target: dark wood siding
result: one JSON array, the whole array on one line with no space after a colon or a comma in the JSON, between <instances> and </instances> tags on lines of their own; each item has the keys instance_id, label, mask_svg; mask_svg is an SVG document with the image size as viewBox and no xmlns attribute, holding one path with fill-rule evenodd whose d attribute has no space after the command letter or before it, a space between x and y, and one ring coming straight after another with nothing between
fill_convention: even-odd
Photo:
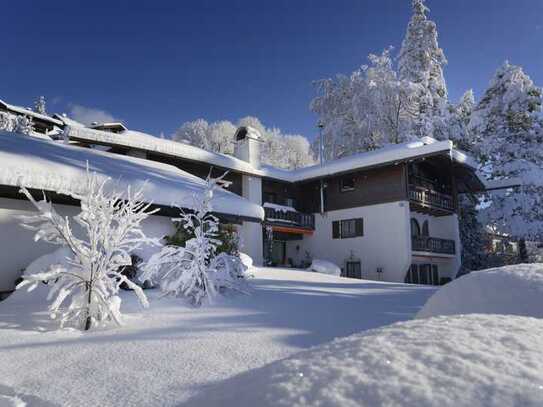
<instances>
[{"instance_id":1,"label":"dark wood siding","mask_svg":"<svg viewBox=\"0 0 543 407\"><path fill-rule=\"evenodd\" d=\"M156 161L172 165L198 177L205 179L209 174L210 169L212 166L206 163L200 163L192 162L180 159L152 153L148 153L146 157L150 160ZM241 174L230 171L224 179L232 183L227 190L241 196L242 194L242 176ZM218 167L213 167L212 177L216 177L220 176L228 170Z\"/></svg>"},{"instance_id":2,"label":"dark wood siding","mask_svg":"<svg viewBox=\"0 0 543 407\"><path fill-rule=\"evenodd\" d=\"M262 179L262 202L270 202L269 196L270 194L276 197L275 203L282 205L287 205L287 199L291 198L295 200L295 208L299 211L304 212L301 204L300 189L299 185L295 184L268 179Z\"/></svg>"},{"instance_id":3,"label":"dark wood siding","mask_svg":"<svg viewBox=\"0 0 543 407\"><path fill-rule=\"evenodd\" d=\"M359 171L347 174L344 176L354 177L355 185L354 190L343 192L340 189L340 183L342 176L331 177L324 180L325 186L325 211L331 211L403 200L408 200L407 193L405 170L405 164L398 165L364 171ZM309 212L319 212L320 199L319 186L320 181L301 184L302 206Z\"/></svg>"}]
</instances>

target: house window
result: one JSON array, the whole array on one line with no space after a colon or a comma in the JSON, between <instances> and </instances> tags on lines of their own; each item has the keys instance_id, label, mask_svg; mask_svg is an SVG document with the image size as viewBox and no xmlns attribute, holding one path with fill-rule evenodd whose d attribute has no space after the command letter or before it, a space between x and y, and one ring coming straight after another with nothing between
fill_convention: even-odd
<instances>
[{"instance_id":1,"label":"house window","mask_svg":"<svg viewBox=\"0 0 543 407\"><path fill-rule=\"evenodd\" d=\"M351 176L347 177L344 177L340 179L340 192L354 191L355 187L355 178Z\"/></svg>"},{"instance_id":2,"label":"house window","mask_svg":"<svg viewBox=\"0 0 543 407\"><path fill-rule=\"evenodd\" d=\"M288 198L285 200L286 206L288 206L294 208L296 203L295 199L293 198Z\"/></svg>"},{"instance_id":3,"label":"house window","mask_svg":"<svg viewBox=\"0 0 543 407\"><path fill-rule=\"evenodd\" d=\"M421 235L421 231L420 226L418 222L415 218L411 218L411 222L410 220L411 226L411 236L419 236Z\"/></svg>"},{"instance_id":4,"label":"house window","mask_svg":"<svg viewBox=\"0 0 543 407\"><path fill-rule=\"evenodd\" d=\"M422 231L422 236L424 236L428 237L429 235L429 225L428 220L426 220L423 222Z\"/></svg>"},{"instance_id":5,"label":"house window","mask_svg":"<svg viewBox=\"0 0 543 407\"><path fill-rule=\"evenodd\" d=\"M362 279L361 266L361 262L359 261L347 261L346 264L345 270L344 277L351 278Z\"/></svg>"},{"instance_id":6,"label":"house window","mask_svg":"<svg viewBox=\"0 0 543 407\"><path fill-rule=\"evenodd\" d=\"M411 284L438 285L440 284L440 279L438 266L435 264L412 264L405 278L405 282Z\"/></svg>"},{"instance_id":7,"label":"house window","mask_svg":"<svg viewBox=\"0 0 543 407\"><path fill-rule=\"evenodd\" d=\"M363 218L355 218L357 219L352 219L337 221L332 221L332 235L333 239L341 239L358 237L363 236Z\"/></svg>"},{"instance_id":8,"label":"house window","mask_svg":"<svg viewBox=\"0 0 543 407\"><path fill-rule=\"evenodd\" d=\"M269 193L269 192L264 194L264 202L271 203L277 203L277 198L275 193Z\"/></svg>"}]
</instances>

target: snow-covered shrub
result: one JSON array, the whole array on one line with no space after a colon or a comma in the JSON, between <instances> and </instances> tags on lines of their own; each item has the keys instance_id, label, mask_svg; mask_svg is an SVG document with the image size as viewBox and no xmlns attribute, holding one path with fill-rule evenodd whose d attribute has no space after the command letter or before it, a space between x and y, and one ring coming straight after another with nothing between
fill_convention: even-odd
<instances>
[{"instance_id":1,"label":"snow-covered shrub","mask_svg":"<svg viewBox=\"0 0 543 407\"><path fill-rule=\"evenodd\" d=\"M332 275L337 276L341 276L341 270L338 266L331 262L324 260L317 259L313 259L309 270L319 273Z\"/></svg>"},{"instance_id":2,"label":"snow-covered shrub","mask_svg":"<svg viewBox=\"0 0 543 407\"><path fill-rule=\"evenodd\" d=\"M142 280L158 280L161 290L166 294L187 297L194 305L198 306L206 299L210 300L223 283L230 272L221 273L216 270L229 270L232 264L231 260L226 261L228 255L226 253L219 259L215 258L217 248L221 243L218 239L219 223L217 218L211 213L212 209L211 201L215 190L220 188L219 182L222 178L214 178L208 177L206 189L203 194L193 196L192 211L186 211L180 208L181 216L173 220L181 225L188 236L194 236L185 241L185 247L175 246L166 246L150 258L141 277Z\"/></svg>"},{"instance_id":3,"label":"snow-covered shrub","mask_svg":"<svg viewBox=\"0 0 543 407\"><path fill-rule=\"evenodd\" d=\"M539 318L543 318L543 264L521 264L473 272L459 278L444 286L433 295L419 312L416 318L425 318L434 316L479 313L483 314L510 314L527 316Z\"/></svg>"},{"instance_id":4,"label":"snow-covered shrub","mask_svg":"<svg viewBox=\"0 0 543 407\"><path fill-rule=\"evenodd\" d=\"M53 301L49 308L52 318L60 317L61 326L70 321L86 331L94 325L111 321L121 325L120 304L121 300L117 295L120 285L124 283L134 290L143 307L148 307L148 302L140 287L133 283L120 272L123 266L131 264L130 253L146 244L156 244L156 240L145 237L140 224L154 211L148 211L150 204L142 203L142 192L131 193L130 188L126 194L105 191L106 180L100 181L97 175L88 173L84 192L73 197L81 201L81 212L72 219L82 230L82 238L75 235L69 218L60 216L46 199L37 202L23 186L21 190L36 208L39 214L21 217L25 228L36 231L35 240L41 240L68 248L71 255L62 263L57 263L23 276L24 280L18 285L17 290L28 285L28 291L34 290L40 282L47 282L51 287L48 298ZM71 301L67 307L63 306L69 297Z\"/></svg>"},{"instance_id":5,"label":"snow-covered shrub","mask_svg":"<svg viewBox=\"0 0 543 407\"><path fill-rule=\"evenodd\" d=\"M233 378L208 389L200 398L193 399L188 405L234 405L238 407L258 406L262 407L301 406L354 407L394 406L413 407L436 407L541 406L543 398L540 382L543 369L543 320L519 316L487 315L466 315L402 322L336 340Z\"/></svg>"},{"instance_id":6,"label":"snow-covered shrub","mask_svg":"<svg viewBox=\"0 0 543 407\"><path fill-rule=\"evenodd\" d=\"M221 253L212 259L209 268L209 275L216 290L220 292L227 290L231 290L246 293L249 288L247 281L248 274L247 276L248 269L239 256L235 256L225 253Z\"/></svg>"}]
</instances>

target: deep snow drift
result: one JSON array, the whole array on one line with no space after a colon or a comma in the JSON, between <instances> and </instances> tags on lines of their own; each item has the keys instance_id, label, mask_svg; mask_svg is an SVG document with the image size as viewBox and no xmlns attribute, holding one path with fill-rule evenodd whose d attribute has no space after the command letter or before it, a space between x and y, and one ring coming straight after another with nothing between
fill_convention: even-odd
<instances>
[{"instance_id":1,"label":"deep snow drift","mask_svg":"<svg viewBox=\"0 0 543 407\"><path fill-rule=\"evenodd\" d=\"M214 305L195 309L176 299L158 299L158 292L147 290L151 305L148 310L142 310L130 292L123 295L123 311L125 326L84 333L71 329L57 330L58 324L48 318L45 297L48 290L44 285L31 293L18 292L0 304L0 395L15 401L17 397L32 406L49 405L146 405L178 405L193 397L204 395L209 387L236 375L292 355L301 350L358 332L412 318L434 292L435 288L356 280L286 269L255 269L252 295L216 299Z\"/></svg>"},{"instance_id":2,"label":"deep snow drift","mask_svg":"<svg viewBox=\"0 0 543 407\"><path fill-rule=\"evenodd\" d=\"M405 322L340 339L254 371L243 374L208 389L206 393L192 399L189 405L200 406L236 405L240 407L263 406L327 406L350 407L365 406L444 407L468 406L472 407L493 406L542 406L543 400L543 320L518 316L488 315L465 316L443 317Z\"/></svg>"},{"instance_id":3,"label":"deep snow drift","mask_svg":"<svg viewBox=\"0 0 543 407\"><path fill-rule=\"evenodd\" d=\"M433 295L418 314L417 318L424 318L433 316L478 313L491 314L511 314L543 318L543 264L522 264L473 272L451 282L443 287Z\"/></svg>"}]
</instances>

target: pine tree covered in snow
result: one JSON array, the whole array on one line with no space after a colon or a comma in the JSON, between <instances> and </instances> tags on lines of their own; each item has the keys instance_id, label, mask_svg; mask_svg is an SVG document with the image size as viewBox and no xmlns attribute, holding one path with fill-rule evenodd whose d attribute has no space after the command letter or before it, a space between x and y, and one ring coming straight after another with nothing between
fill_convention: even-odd
<instances>
[{"instance_id":1,"label":"pine tree covered in snow","mask_svg":"<svg viewBox=\"0 0 543 407\"><path fill-rule=\"evenodd\" d=\"M46 109L46 101L44 96L41 96L36 100L34 108L35 112L45 115L47 114Z\"/></svg>"},{"instance_id":2,"label":"pine tree covered in snow","mask_svg":"<svg viewBox=\"0 0 543 407\"><path fill-rule=\"evenodd\" d=\"M142 192L131 193L130 188L127 194L106 191L108 179L100 181L96 174L87 174L85 192L73 197L81 201L81 212L73 219L82 232L80 237L73 230L69 218L60 216L48 200L37 202L25 188L20 189L37 209L39 214L21 217L24 227L36 231L35 239L66 247L71 251L71 258L64 264L56 264L41 272L23 276L24 280L18 285L17 290L27 285L31 291L41 282L46 282L51 287L48 298L54 299L49 308L52 318L60 317L61 326L70 322L86 330L95 325L111 321L121 325L120 298L117 294L121 284L125 284L135 292L142 306L147 307L148 302L141 288L126 278L121 272L123 267L131 264L130 253L146 244L159 244L154 240L146 237L141 228L141 222L154 212L148 210L150 205L142 202ZM65 303L69 298L70 302L66 308Z\"/></svg>"},{"instance_id":3,"label":"pine tree covered in snow","mask_svg":"<svg viewBox=\"0 0 543 407\"><path fill-rule=\"evenodd\" d=\"M414 134L418 136L432 136L440 139L439 128L444 126L440 123L447 113L447 89L443 73L443 68L447 62L442 49L438 46L438 36L436 24L427 18L426 13L429 9L425 5L423 0L412 0L413 14L407 29L400 52L398 66L400 80L407 81L420 86L416 97L418 110L413 129Z\"/></svg>"},{"instance_id":4,"label":"pine tree covered in snow","mask_svg":"<svg viewBox=\"0 0 543 407\"><path fill-rule=\"evenodd\" d=\"M482 212L482 219L501 233L505 233L518 238L529 238L540 239L543 235L543 124L540 113L542 104L542 92L523 71L521 67L506 63L498 69L488 89L474 111L470 123L470 131L474 133L476 147L483 161L483 170L491 180L519 177L524 184L521 189L492 192L489 196L489 204Z\"/></svg>"}]
</instances>

